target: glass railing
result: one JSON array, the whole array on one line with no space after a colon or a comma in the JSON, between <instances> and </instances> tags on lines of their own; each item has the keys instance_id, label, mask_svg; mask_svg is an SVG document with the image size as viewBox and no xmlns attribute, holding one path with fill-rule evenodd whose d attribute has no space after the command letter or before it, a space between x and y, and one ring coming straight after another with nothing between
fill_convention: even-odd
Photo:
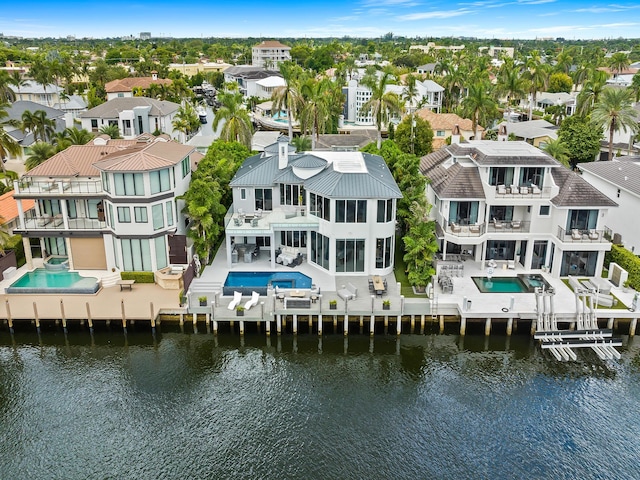
<instances>
[{"instance_id":1,"label":"glass railing","mask_svg":"<svg viewBox=\"0 0 640 480\"><path fill-rule=\"evenodd\" d=\"M98 194L103 193L102 183L100 180L92 181L79 181L71 179L53 179L46 181L39 180L33 181L27 177L13 183L16 194L42 194L47 195L52 194Z\"/></svg>"}]
</instances>

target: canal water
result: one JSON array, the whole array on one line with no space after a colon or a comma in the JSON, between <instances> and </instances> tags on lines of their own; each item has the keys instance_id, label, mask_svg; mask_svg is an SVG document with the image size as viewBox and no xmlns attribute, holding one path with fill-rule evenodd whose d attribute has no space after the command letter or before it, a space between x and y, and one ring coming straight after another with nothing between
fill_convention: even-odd
<instances>
[{"instance_id":1,"label":"canal water","mask_svg":"<svg viewBox=\"0 0 640 480\"><path fill-rule=\"evenodd\" d=\"M576 479L639 479L640 427L640 341L625 340L622 361L602 362L594 355L580 355L578 362L560 363L539 350L528 336L492 337L440 335L365 336L311 335L273 337L225 335L173 331L145 332L77 332L17 333L13 336L0 329L0 479Z\"/></svg>"}]
</instances>

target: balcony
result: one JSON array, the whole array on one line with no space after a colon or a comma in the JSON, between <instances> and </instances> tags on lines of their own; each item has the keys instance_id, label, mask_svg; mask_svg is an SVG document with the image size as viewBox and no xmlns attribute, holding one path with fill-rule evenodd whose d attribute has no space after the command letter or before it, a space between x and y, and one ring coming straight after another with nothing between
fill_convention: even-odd
<instances>
[{"instance_id":1,"label":"balcony","mask_svg":"<svg viewBox=\"0 0 640 480\"><path fill-rule=\"evenodd\" d=\"M547 187L539 188L535 185L527 186L520 186L514 185L510 186L498 185L495 188L495 199L505 198L512 199L526 199L547 198L551 198L552 194L552 190L551 187Z\"/></svg>"},{"instance_id":2,"label":"balcony","mask_svg":"<svg viewBox=\"0 0 640 480\"><path fill-rule=\"evenodd\" d=\"M65 227L62 214L58 214L53 216L49 215L43 215L37 216L34 214L25 214L25 226L24 230L58 230L62 231L66 230L103 230L107 228L106 221L92 218L81 217L68 219L68 229Z\"/></svg>"},{"instance_id":3,"label":"balcony","mask_svg":"<svg viewBox=\"0 0 640 480\"><path fill-rule=\"evenodd\" d=\"M566 230L558 225L558 231L557 236L562 242L585 243L608 243L609 241L605 236L605 230L587 229L576 229Z\"/></svg>"},{"instance_id":4,"label":"balcony","mask_svg":"<svg viewBox=\"0 0 640 480\"><path fill-rule=\"evenodd\" d=\"M526 233L530 232L530 221L515 220L509 221L504 221L499 220L492 221L487 224L475 224L471 225L465 224L460 224L453 222L448 222L445 229L446 233L459 237L478 237L486 233L503 233L507 234Z\"/></svg>"},{"instance_id":5,"label":"balcony","mask_svg":"<svg viewBox=\"0 0 640 480\"><path fill-rule=\"evenodd\" d=\"M308 215L307 208L303 206L299 207L278 208L270 212L258 211L249 213L239 212L233 212L233 205L227 213L225 217L225 230L234 235L268 235L272 233L276 230L287 229L309 229L317 228L319 224L319 218L313 215Z\"/></svg>"},{"instance_id":6,"label":"balcony","mask_svg":"<svg viewBox=\"0 0 640 480\"><path fill-rule=\"evenodd\" d=\"M102 184L100 180L90 181L79 181L71 179L53 179L46 181L34 181L27 178L14 182L15 197L23 196L25 197L34 196L38 196L81 195L103 194Z\"/></svg>"}]
</instances>

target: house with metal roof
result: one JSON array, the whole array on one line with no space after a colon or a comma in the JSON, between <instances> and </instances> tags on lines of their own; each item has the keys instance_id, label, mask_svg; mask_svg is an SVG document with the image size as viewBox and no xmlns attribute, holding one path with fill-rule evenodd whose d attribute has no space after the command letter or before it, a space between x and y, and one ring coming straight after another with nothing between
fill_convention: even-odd
<instances>
[{"instance_id":1,"label":"house with metal roof","mask_svg":"<svg viewBox=\"0 0 640 480\"><path fill-rule=\"evenodd\" d=\"M459 143L459 136L448 146L421 158L421 171L429 179L426 189L427 199L433 206L431 214L436 223L436 233L445 259L448 254L466 254L477 262L503 261L505 266L548 271L555 276L579 275L594 276L601 271L605 254L612 246L605 236L605 225L607 214L618 206L616 202L544 152L523 141L492 141L482 140Z\"/></svg>"},{"instance_id":2,"label":"house with metal roof","mask_svg":"<svg viewBox=\"0 0 640 480\"><path fill-rule=\"evenodd\" d=\"M227 215L225 225L227 261L230 268L237 262L249 262L262 252L270 254L272 269L277 263L292 264L303 259L316 268L331 274L384 275L392 272L395 241L396 202L402 196L384 160L378 156L360 152L318 151L297 153L284 135L258 155L247 158L230 183L233 194L233 203Z\"/></svg>"},{"instance_id":3,"label":"house with metal roof","mask_svg":"<svg viewBox=\"0 0 640 480\"><path fill-rule=\"evenodd\" d=\"M259 67L277 68L279 64L285 61L290 61L291 57L290 53L291 47L287 46L276 40L270 40L268 41L264 41L259 44L252 47L252 65Z\"/></svg>"},{"instance_id":4,"label":"house with metal roof","mask_svg":"<svg viewBox=\"0 0 640 480\"><path fill-rule=\"evenodd\" d=\"M78 270L88 269L97 270L118 269L128 271L155 271L173 264L186 264L189 256L186 247L186 225L182 212L185 203L178 198L187 190L190 181L192 164L203 156L192 147L169 141L166 136L156 137L146 134L132 140L109 140L100 136L87 145L73 145L34 168L14 183L14 197L18 203L19 225L14 231L23 236L26 258L30 264L33 255L46 257L52 255L68 257L70 268ZM27 207L34 202L35 208L27 212Z\"/></svg>"},{"instance_id":5,"label":"house with metal roof","mask_svg":"<svg viewBox=\"0 0 640 480\"><path fill-rule=\"evenodd\" d=\"M104 103L86 111L78 115L83 129L96 133L102 127L106 125L117 125L121 135L126 139L133 139L142 134L160 132L167 134L171 137L178 139L179 133L174 130L172 122L180 106L174 102L143 97L126 97L122 98L114 98Z\"/></svg>"},{"instance_id":6,"label":"house with metal roof","mask_svg":"<svg viewBox=\"0 0 640 480\"><path fill-rule=\"evenodd\" d=\"M583 179L619 204L619 208L612 210L607 217L606 230L610 231L611 237L615 243L621 244L634 253L640 254L640 223L633 220L640 209L640 156L614 157L613 161L601 161L586 163L581 163L577 165Z\"/></svg>"},{"instance_id":7,"label":"house with metal roof","mask_svg":"<svg viewBox=\"0 0 640 480\"><path fill-rule=\"evenodd\" d=\"M270 98L273 88L284 84L284 80L280 81L272 77L282 78L282 75L276 70L268 70L261 66L250 65L240 65L227 68L224 72L224 79L225 83L230 82L237 83L240 93L247 97L255 96L261 98Z\"/></svg>"}]
</instances>

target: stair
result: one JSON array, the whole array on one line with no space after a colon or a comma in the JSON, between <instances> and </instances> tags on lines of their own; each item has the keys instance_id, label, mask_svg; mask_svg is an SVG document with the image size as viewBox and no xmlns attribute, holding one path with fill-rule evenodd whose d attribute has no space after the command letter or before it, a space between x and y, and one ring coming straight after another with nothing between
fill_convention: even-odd
<instances>
[{"instance_id":1,"label":"stair","mask_svg":"<svg viewBox=\"0 0 640 480\"><path fill-rule=\"evenodd\" d=\"M103 288L112 287L116 285L117 283L121 278L120 272L121 271L117 270L115 272L111 272L103 276L101 280L102 286Z\"/></svg>"}]
</instances>

